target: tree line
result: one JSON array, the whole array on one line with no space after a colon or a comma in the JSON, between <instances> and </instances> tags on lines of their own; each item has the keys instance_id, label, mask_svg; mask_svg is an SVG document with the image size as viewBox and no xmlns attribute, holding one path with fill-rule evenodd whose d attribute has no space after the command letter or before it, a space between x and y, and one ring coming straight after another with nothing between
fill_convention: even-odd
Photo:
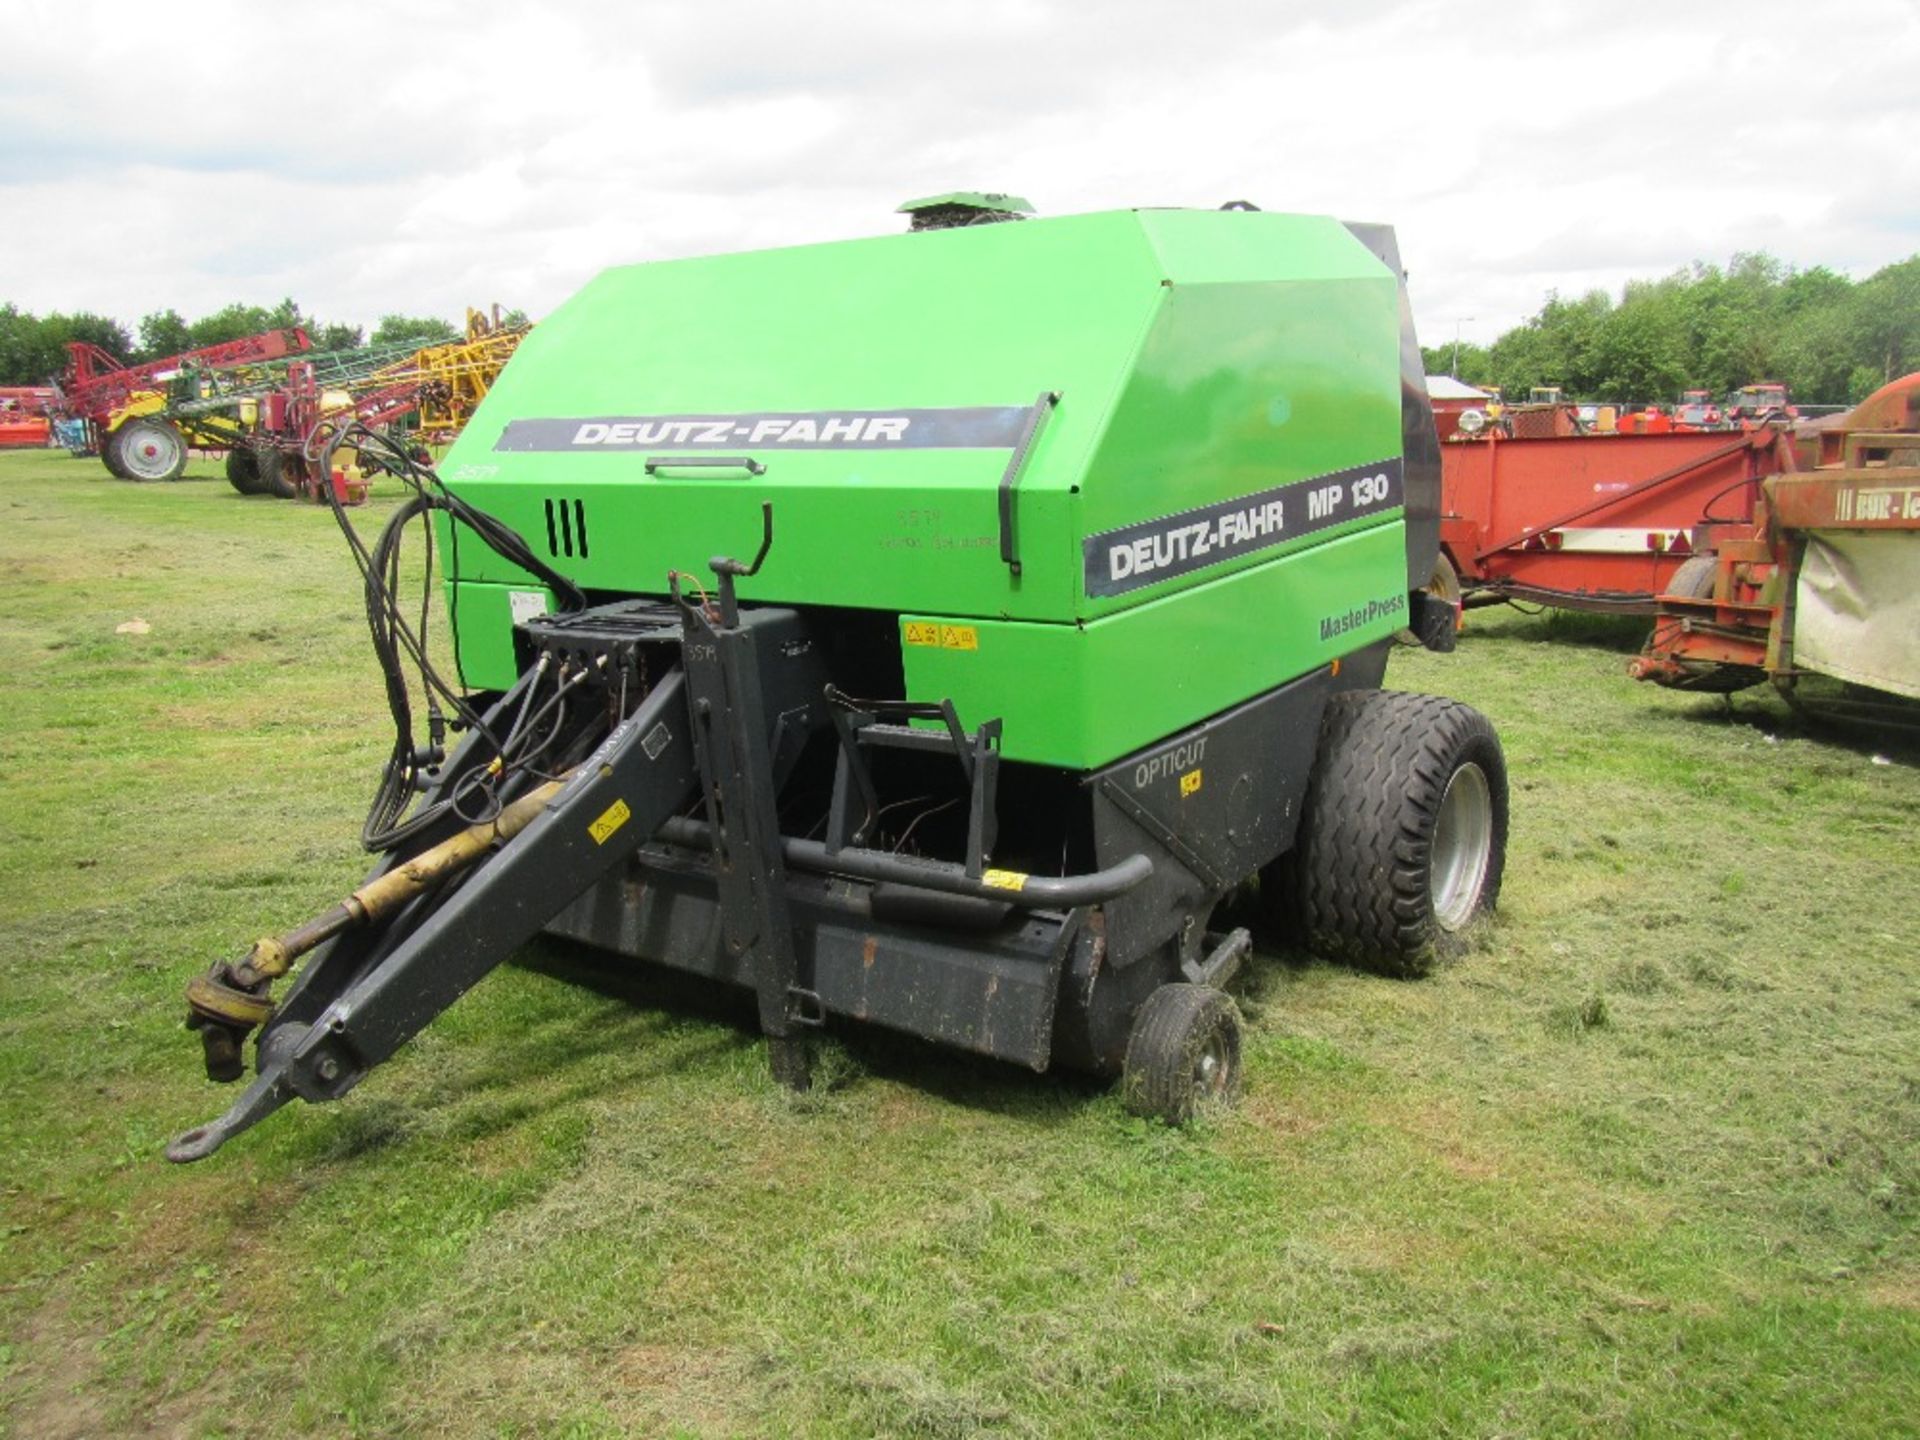
<instances>
[{"instance_id":1,"label":"tree line","mask_svg":"<svg viewBox=\"0 0 1920 1440\"><path fill-rule=\"evenodd\" d=\"M443 319L392 314L383 316L368 336L359 325L323 322L306 316L290 297L271 307L236 302L190 323L171 307L143 317L133 333L115 319L88 312L31 314L10 303L0 304L0 386L43 385L66 369L69 341L90 342L123 363L142 363L276 329L304 326L317 351L335 352L408 343L425 346L461 339L463 329ZM503 317L507 324L525 324L525 313L516 310Z\"/></svg>"},{"instance_id":2,"label":"tree line","mask_svg":"<svg viewBox=\"0 0 1920 1440\"><path fill-rule=\"evenodd\" d=\"M1571 301L1552 293L1537 314L1484 346L1445 344L1423 348L1429 374L1451 374L1471 385L1499 387L1508 398L1523 398L1533 386L1558 385L1573 399L1641 404L1674 402L1685 389L1706 389L1718 398L1748 383L1784 382L1795 399L1812 404L1853 404L1890 380L1920 368L1920 253L1857 282L1821 266L1797 271L1766 253L1738 254L1726 268L1698 263L1660 279L1628 282L1618 302L1599 289Z\"/></svg>"}]
</instances>

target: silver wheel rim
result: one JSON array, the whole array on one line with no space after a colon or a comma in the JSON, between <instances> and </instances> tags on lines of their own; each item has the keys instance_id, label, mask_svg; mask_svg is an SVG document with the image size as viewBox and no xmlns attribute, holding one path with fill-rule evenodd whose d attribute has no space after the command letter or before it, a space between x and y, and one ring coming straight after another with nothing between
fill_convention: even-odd
<instances>
[{"instance_id":1,"label":"silver wheel rim","mask_svg":"<svg viewBox=\"0 0 1920 1440\"><path fill-rule=\"evenodd\" d=\"M121 462L129 472L141 480L154 480L169 474L179 456L179 444L169 432L153 427L141 427L121 449Z\"/></svg>"},{"instance_id":2,"label":"silver wheel rim","mask_svg":"<svg viewBox=\"0 0 1920 1440\"><path fill-rule=\"evenodd\" d=\"M1436 919L1443 929L1455 932L1475 915L1490 864L1493 826L1490 790L1486 776L1477 764L1467 763L1453 774L1443 795L1435 827L1430 862L1430 895Z\"/></svg>"},{"instance_id":3,"label":"silver wheel rim","mask_svg":"<svg viewBox=\"0 0 1920 1440\"><path fill-rule=\"evenodd\" d=\"M1230 1077L1230 1059L1224 1037L1215 1033L1200 1051L1194 1069L1194 1087L1196 1098L1201 1101L1211 1101L1225 1094Z\"/></svg>"}]
</instances>

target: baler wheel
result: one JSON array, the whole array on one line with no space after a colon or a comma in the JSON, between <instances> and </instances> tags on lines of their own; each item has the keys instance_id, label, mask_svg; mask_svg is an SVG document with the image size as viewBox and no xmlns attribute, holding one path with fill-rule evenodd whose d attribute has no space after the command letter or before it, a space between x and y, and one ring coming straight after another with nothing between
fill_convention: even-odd
<instances>
[{"instance_id":1,"label":"baler wheel","mask_svg":"<svg viewBox=\"0 0 1920 1440\"><path fill-rule=\"evenodd\" d=\"M235 445L227 454L225 465L226 477L234 489L243 495L253 496L265 493L260 473L257 452L244 445Z\"/></svg>"},{"instance_id":2,"label":"baler wheel","mask_svg":"<svg viewBox=\"0 0 1920 1440\"><path fill-rule=\"evenodd\" d=\"M1159 1118L1175 1125L1185 1124L1207 1108L1229 1104L1238 1095L1241 1072L1241 1018L1232 998L1212 987L1181 982L1165 984L1152 992L1137 1014L1130 1033L1121 1081L1125 1104L1136 1114Z\"/></svg>"},{"instance_id":3,"label":"baler wheel","mask_svg":"<svg viewBox=\"0 0 1920 1440\"><path fill-rule=\"evenodd\" d=\"M1501 881L1508 824L1508 789L1503 753L1491 724L1474 708L1439 697L1383 691L1357 691L1334 696L1328 703L1295 849L1264 872L1261 888L1271 919L1317 953L1400 977L1416 978L1463 945L1463 931L1495 905Z\"/></svg>"},{"instance_id":4,"label":"baler wheel","mask_svg":"<svg viewBox=\"0 0 1920 1440\"><path fill-rule=\"evenodd\" d=\"M187 462L187 444L179 429L169 421L145 416L124 422L108 440L109 453L117 460L122 478L143 482L167 482L180 480Z\"/></svg>"},{"instance_id":5,"label":"baler wheel","mask_svg":"<svg viewBox=\"0 0 1920 1440\"><path fill-rule=\"evenodd\" d=\"M300 492L295 476L295 464L285 451L269 446L255 452L261 493L282 499L296 499Z\"/></svg>"}]
</instances>

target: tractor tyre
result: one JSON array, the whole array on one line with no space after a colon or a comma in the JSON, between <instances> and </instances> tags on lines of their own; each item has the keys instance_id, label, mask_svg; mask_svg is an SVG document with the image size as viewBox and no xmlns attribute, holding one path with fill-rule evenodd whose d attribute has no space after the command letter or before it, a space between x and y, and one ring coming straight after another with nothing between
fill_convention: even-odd
<instances>
[{"instance_id":1,"label":"tractor tyre","mask_svg":"<svg viewBox=\"0 0 1920 1440\"><path fill-rule=\"evenodd\" d=\"M1463 946L1465 931L1498 901L1508 827L1508 784L1503 752L1493 727L1481 713L1457 701L1417 694L1368 690L1337 694L1327 703L1295 848L1263 873L1261 890L1275 925L1318 954L1401 978L1417 978Z\"/></svg>"},{"instance_id":2,"label":"tractor tyre","mask_svg":"<svg viewBox=\"0 0 1920 1440\"><path fill-rule=\"evenodd\" d=\"M169 421L149 416L142 416L123 423L109 439L109 451L118 462L123 477L138 482L172 482L181 478L187 462L187 443L179 428Z\"/></svg>"},{"instance_id":3,"label":"tractor tyre","mask_svg":"<svg viewBox=\"0 0 1920 1440\"><path fill-rule=\"evenodd\" d=\"M1124 1101L1131 1112L1182 1126L1207 1109L1230 1104L1238 1094L1241 1075L1241 1017L1232 998L1212 987L1181 982L1165 984L1152 992L1137 1013L1130 1031L1121 1080Z\"/></svg>"},{"instance_id":4,"label":"tractor tyre","mask_svg":"<svg viewBox=\"0 0 1920 1440\"><path fill-rule=\"evenodd\" d=\"M1662 679L1660 683L1666 688L1687 692L1709 694L1730 694L1764 682L1767 678L1766 672L1758 667L1706 661L1682 661L1682 675ZM1666 593L1687 599L1704 600L1713 598L1719 558L1715 552L1707 551L1692 556L1677 569L1668 584ZM1651 633L1642 653L1649 653L1654 646Z\"/></svg>"},{"instance_id":5,"label":"tractor tyre","mask_svg":"<svg viewBox=\"0 0 1920 1440\"><path fill-rule=\"evenodd\" d=\"M117 450L119 435L117 431L101 432L99 443L98 456L103 465L114 478L122 480L133 479L125 470L118 456Z\"/></svg>"},{"instance_id":6,"label":"tractor tyre","mask_svg":"<svg viewBox=\"0 0 1920 1440\"><path fill-rule=\"evenodd\" d=\"M265 493L261 476L257 452L244 445L236 445L228 451L225 463L225 475L232 487L242 495L255 496Z\"/></svg>"},{"instance_id":7,"label":"tractor tyre","mask_svg":"<svg viewBox=\"0 0 1920 1440\"><path fill-rule=\"evenodd\" d=\"M272 447L264 447L256 452L260 492L281 499L298 499L300 489L296 478L298 462L292 459L285 451Z\"/></svg>"}]
</instances>

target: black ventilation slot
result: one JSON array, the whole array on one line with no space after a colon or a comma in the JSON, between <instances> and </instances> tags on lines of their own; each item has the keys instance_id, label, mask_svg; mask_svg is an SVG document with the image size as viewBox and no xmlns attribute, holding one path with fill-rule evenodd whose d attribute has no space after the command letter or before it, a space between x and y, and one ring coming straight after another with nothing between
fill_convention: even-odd
<instances>
[{"instance_id":1,"label":"black ventilation slot","mask_svg":"<svg viewBox=\"0 0 1920 1440\"><path fill-rule=\"evenodd\" d=\"M578 499L556 501L550 498L545 501L546 526L549 552L553 557L589 558L588 530L583 501Z\"/></svg>"}]
</instances>

